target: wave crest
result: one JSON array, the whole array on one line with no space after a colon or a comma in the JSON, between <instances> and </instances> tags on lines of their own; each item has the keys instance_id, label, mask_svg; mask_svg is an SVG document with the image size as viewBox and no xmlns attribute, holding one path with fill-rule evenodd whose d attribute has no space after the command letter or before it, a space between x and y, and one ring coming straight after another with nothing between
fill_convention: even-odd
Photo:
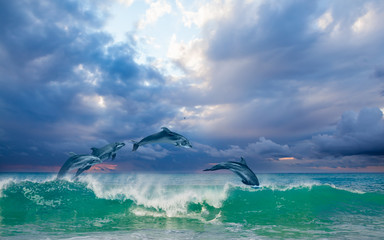
<instances>
[{"instance_id":1,"label":"wave crest","mask_svg":"<svg viewBox=\"0 0 384 240\"><path fill-rule=\"evenodd\" d=\"M317 182L302 182L289 184L285 186L276 184L272 182L263 184L260 189L253 189L247 186L230 183L220 184L192 184L178 181L174 176L148 175L143 174L115 177L87 175L81 176L78 182L63 180L54 180L50 178L43 180L21 180L12 178L0 180L0 206L4 214L12 215L12 211L19 211L18 207L33 212L56 210L55 215L86 216L93 216L97 218L103 218L112 214L123 215L127 217L182 218L197 219L203 222L236 222L245 217L257 221L279 221L275 216L285 216L292 221L292 216L299 217L300 212L316 215L323 211L332 214L346 207L345 201L348 201L348 211L359 211L361 204L373 211L384 201L383 195L379 193L365 193L358 191L340 188L330 184L321 184Z\"/></svg>"},{"instance_id":2,"label":"wave crest","mask_svg":"<svg viewBox=\"0 0 384 240\"><path fill-rule=\"evenodd\" d=\"M96 195L99 198L115 200L117 199L123 201L128 199L133 201L137 206L132 212L138 215L143 215L164 216L170 217L185 216L189 211L191 205L210 206L214 208L220 208L227 197L231 185L227 184L223 186L179 185L172 185L172 179L163 177L160 179L155 176L150 176L141 175L134 177L127 177L125 185L115 184L107 184L100 182L100 180L92 176L86 176L80 180L87 184L87 188L91 189Z\"/></svg>"}]
</instances>

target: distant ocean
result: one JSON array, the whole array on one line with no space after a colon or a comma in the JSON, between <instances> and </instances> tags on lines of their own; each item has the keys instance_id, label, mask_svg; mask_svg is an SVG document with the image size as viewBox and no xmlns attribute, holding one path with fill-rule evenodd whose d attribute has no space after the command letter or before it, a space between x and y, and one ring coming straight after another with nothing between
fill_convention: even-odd
<instances>
[{"instance_id":1,"label":"distant ocean","mask_svg":"<svg viewBox=\"0 0 384 240\"><path fill-rule=\"evenodd\" d=\"M83 174L77 182L65 180L55 180L55 174L6 174L0 175L0 239L7 239L360 239L384 239L384 174L257 174L262 188L254 189L242 184L240 179L233 174Z\"/></svg>"}]
</instances>

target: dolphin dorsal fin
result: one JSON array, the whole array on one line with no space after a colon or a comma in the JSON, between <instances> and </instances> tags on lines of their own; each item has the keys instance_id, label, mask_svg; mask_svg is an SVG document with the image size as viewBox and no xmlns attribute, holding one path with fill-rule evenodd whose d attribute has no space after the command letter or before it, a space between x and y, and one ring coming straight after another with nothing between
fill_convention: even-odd
<instances>
[{"instance_id":1,"label":"dolphin dorsal fin","mask_svg":"<svg viewBox=\"0 0 384 240\"><path fill-rule=\"evenodd\" d=\"M68 152L68 154L69 156L73 156L78 155L76 153L72 152Z\"/></svg>"},{"instance_id":2,"label":"dolphin dorsal fin","mask_svg":"<svg viewBox=\"0 0 384 240\"><path fill-rule=\"evenodd\" d=\"M91 148L92 152L92 155L97 155L99 149L94 147Z\"/></svg>"},{"instance_id":3,"label":"dolphin dorsal fin","mask_svg":"<svg viewBox=\"0 0 384 240\"><path fill-rule=\"evenodd\" d=\"M240 162L240 163L246 165L247 165L247 164L244 158L242 156Z\"/></svg>"},{"instance_id":4,"label":"dolphin dorsal fin","mask_svg":"<svg viewBox=\"0 0 384 240\"><path fill-rule=\"evenodd\" d=\"M169 128L163 127L161 129L166 132L169 133L173 133L168 129Z\"/></svg>"}]
</instances>

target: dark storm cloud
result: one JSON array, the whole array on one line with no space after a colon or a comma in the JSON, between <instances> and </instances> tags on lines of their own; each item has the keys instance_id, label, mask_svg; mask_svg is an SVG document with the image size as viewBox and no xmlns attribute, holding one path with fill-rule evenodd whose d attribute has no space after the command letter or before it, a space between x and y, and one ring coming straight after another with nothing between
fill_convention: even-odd
<instances>
[{"instance_id":1,"label":"dark storm cloud","mask_svg":"<svg viewBox=\"0 0 384 240\"><path fill-rule=\"evenodd\" d=\"M324 167L335 168L363 168L369 166L384 166L384 120L382 111L377 108L364 108L358 113L350 111L344 113L338 122L335 130L328 134L313 135L311 139L302 141L292 142L290 145L277 143L269 139L261 138L256 142L248 144L244 147L237 145L232 145L227 148L220 149L210 146L198 144L196 147L210 156L223 159L236 159L242 156L250 159L249 163L253 166L259 169L267 169L271 171L283 171L288 169L294 171L301 168L320 168Z\"/></svg>"},{"instance_id":2,"label":"dark storm cloud","mask_svg":"<svg viewBox=\"0 0 384 240\"><path fill-rule=\"evenodd\" d=\"M250 165L271 171L279 171L327 167L336 168L379 166L383 164L382 151L383 147L381 111L376 107L383 107L381 68L384 59L383 54L384 28L381 23L383 19L384 5L381 1L328 1L266 1L258 4L251 2L235 2L226 16L208 22L203 29L203 37L190 44L192 53L201 51L204 62L203 76L197 74L195 84L199 85L199 79L203 78L203 87L178 89L171 94L177 102L184 100L185 112L188 116L185 125L208 138L226 143L217 146L203 142L194 144L198 152L203 152L208 155L204 163L238 159L240 155L249 158ZM188 73L189 59L195 55L189 53L176 60ZM364 109L354 117L348 115L348 111L359 111ZM348 122L354 122L353 129L345 130ZM364 124L369 127L362 131Z\"/></svg>"},{"instance_id":3,"label":"dark storm cloud","mask_svg":"<svg viewBox=\"0 0 384 240\"><path fill-rule=\"evenodd\" d=\"M315 159L317 160L302 164L313 167L328 167L335 168L339 167L348 168L363 168L369 166L384 166L384 123L383 114L381 110L377 108L365 108L358 112L348 111L343 114L337 124L335 129L332 133L315 135L310 139L297 143L291 148L298 158Z\"/></svg>"},{"instance_id":4,"label":"dark storm cloud","mask_svg":"<svg viewBox=\"0 0 384 240\"><path fill-rule=\"evenodd\" d=\"M197 52L202 52L202 60L207 71L197 77L191 75L179 81L169 81L153 67L135 62L136 44L132 37L121 43L115 43L110 35L100 30L108 17L107 4L102 1L83 2L73 1L1 1L0 9L0 169L25 169L34 165L59 166L67 159L66 152L88 153L90 147L100 147L112 141L125 141L128 145L119 152L117 160L123 168L139 170L183 170L187 171L203 169L210 163L228 160L236 160L243 155L254 169L270 171L295 171L301 168L383 166L384 132L382 113L379 109L383 107L383 53L384 28L382 24L384 5L382 1L294 1L236 2L226 16L207 23L202 32L201 40L196 41ZM171 145L152 145L143 147L140 151L132 153L130 142L159 131L163 125L188 137L194 147L188 150L177 148ZM188 73L188 68L180 58L177 63Z\"/></svg>"},{"instance_id":5,"label":"dark storm cloud","mask_svg":"<svg viewBox=\"0 0 384 240\"><path fill-rule=\"evenodd\" d=\"M192 111L194 105L210 104L222 109L226 108L224 117L218 111L213 131L226 133L224 137L230 138L239 133L249 134L255 137L264 137L288 141L300 138L310 137L317 132L327 131L337 120L342 113L349 110L357 111L368 106L382 107L382 92L384 88L380 67L384 59L383 54L384 27L379 23L383 21L384 5L382 1L358 1L354 2L338 1L323 2L319 1L302 1L266 1L261 3L237 2L232 7L228 16L207 23L204 28L204 37L199 46L204 50L207 72L206 88L181 92L185 96L189 96ZM177 64L183 64L184 59L180 59Z\"/></svg>"},{"instance_id":6,"label":"dark storm cloud","mask_svg":"<svg viewBox=\"0 0 384 240\"><path fill-rule=\"evenodd\" d=\"M316 3L305 1L283 1L280 3L266 2L259 7L255 5L250 5L246 3L237 4L233 10L232 14L232 18L226 20L222 27L218 28L210 42L209 55L211 58L219 60L237 57L252 56L250 55L268 53L269 58L271 53L275 53L274 56L290 54L302 54L302 51L315 42L317 36L308 32L308 22L313 19L311 16L316 9Z\"/></svg>"},{"instance_id":7,"label":"dark storm cloud","mask_svg":"<svg viewBox=\"0 0 384 240\"><path fill-rule=\"evenodd\" d=\"M24 1L11 2L1 1L0 6L0 63L0 116L1 165L8 161L16 165L28 164L59 165L65 158L64 152L73 151L88 151L90 147L103 145L108 142L127 139L129 135L139 135L137 128L152 128L152 124L158 127L159 120L172 116L172 112L158 102L164 80L162 76L153 68L135 63L134 42L128 40L124 43L114 44L111 36L99 30L107 18L106 4L101 1L84 2L72 1L40 1L36 2ZM143 85L145 80L149 86Z\"/></svg>"},{"instance_id":8,"label":"dark storm cloud","mask_svg":"<svg viewBox=\"0 0 384 240\"><path fill-rule=\"evenodd\" d=\"M361 110L358 114L354 112L347 112L343 114L341 119L337 125L336 132L331 135L324 134L313 137L312 141L317 147L319 152L328 155L342 156L363 155L373 155L384 156L384 125L383 114L381 110L377 108L366 108Z\"/></svg>"}]
</instances>

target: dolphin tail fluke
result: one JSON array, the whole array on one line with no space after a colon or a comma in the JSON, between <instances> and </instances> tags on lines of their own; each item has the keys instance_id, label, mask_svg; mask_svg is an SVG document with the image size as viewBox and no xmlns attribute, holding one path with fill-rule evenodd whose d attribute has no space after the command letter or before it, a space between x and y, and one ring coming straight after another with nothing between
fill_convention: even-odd
<instances>
[{"instance_id":1,"label":"dolphin tail fluke","mask_svg":"<svg viewBox=\"0 0 384 240\"><path fill-rule=\"evenodd\" d=\"M63 165L60 169L57 175L56 179L60 179L64 177L66 173L70 170L71 164L70 160L74 157L70 157Z\"/></svg>"},{"instance_id":2,"label":"dolphin tail fluke","mask_svg":"<svg viewBox=\"0 0 384 240\"><path fill-rule=\"evenodd\" d=\"M56 178L56 180L58 180L62 178L63 178L64 174L63 172L59 172Z\"/></svg>"},{"instance_id":3,"label":"dolphin tail fluke","mask_svg":"<svg viewBox=\"0 0 384 240\"><path fill-rule=\"evenodd\" d=\"M205 171L215 171L219 169L217 168L215 168L215 165L214 167L202 170Z\"/></svg>"},{"instance_id":4,"label":"dolphin tail fluke","mask_svg":"<svg viewBox=\"0 0 384 240\"><path fill-rule=\"evenodd\" d=\"M58 173L56 178L57 180L61 179L66 175L69 170L70 172L70 164L69 164L66 162L61 168Z\"/></svg>"},{"instance_id":5,"label":"dolphin tail fluke","mask_svg":"<svg viewBox=\"0 0 384 240\"><path fill-rule=\"evenodd\" d=\"M205 169L202 171L214 171L224 169L228 169L228 168L219 163L220 164L217 164L214 166L210 168Z\"/></svg>"},{"instance_id":6,"label":"dolphin tail fluke","mask_svg":"<svg viewBox=\"0 0 384 240\"><path fill-rule=\"evenodd\" d=\"M204 169L203 171L214 171L222 169L227 169L225 168L219 164L218 164L216 165L215 165L212 167L208 169Z\"/></svg>"},{"instance_id":7,"label":"dolphin tail fluke","mask_svg":"<svg viewBox=\"0 0 384 240\"><path fill-rule=\"evenodd\" d=\"M244 165L248 165L247 164L244 158L242 156L240 162L240 163Z\"/></svg>"},{"instance_id":8,"label":"dolphin tail fluke","mask_svg":"<svg viewBox=\"0 0 384 240\"><path fill-rule=\"evenodd\" d=\"M133 144L133 147L132 151L136 151L140 145L139 144L139 143L132 140Z\"/></svg>"},{"instance_id":9,"label":"dolphin tail fluke","mask_svg":"<svg viewBox=\"0 0 384 240\"><path fill-rule=\"evenodd\" d=\"M60 170L57 175L56 180L62 179L66 174L68 172L69 168L64 168L60 169Z\"/></svg>"}]
</instances>

